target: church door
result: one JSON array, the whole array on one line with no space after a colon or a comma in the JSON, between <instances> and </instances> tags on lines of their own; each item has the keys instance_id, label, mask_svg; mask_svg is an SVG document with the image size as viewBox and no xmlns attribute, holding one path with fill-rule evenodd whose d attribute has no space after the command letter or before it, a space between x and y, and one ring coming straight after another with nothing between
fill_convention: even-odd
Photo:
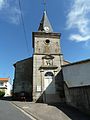
<instances>
[{"instance_id":1,"label":"church door","mask_svg":"<svg viewBox=\"0 0 90 120\"><path fill-rule=\"evenodd\" d=\"M55 94L55 81L54 76L52 72L48 72L45 74L44 81L44 98L45 96L44 100L45 98L45 102L49 102L51 98L52 95Z\"/></svg>"}]
</instances>

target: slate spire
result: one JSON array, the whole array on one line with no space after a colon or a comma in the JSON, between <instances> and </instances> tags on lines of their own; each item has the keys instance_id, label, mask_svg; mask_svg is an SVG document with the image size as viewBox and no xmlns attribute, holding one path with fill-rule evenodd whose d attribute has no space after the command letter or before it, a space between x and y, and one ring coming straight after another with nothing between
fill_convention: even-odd
<instances>
[{"instance_id":1,"label":"slate spire","mask_svg":"<svg viewBox=\"0 0 90 120\"><path fill-rule=\"evenodd\" d=\"M51 25L47 16L46 7L46 0L43 0L44 8L43 16L39 26L38 31L44 32L48 33L53 32L52 26Z\"/></svg>"},{"instance_id":2,"label":"slate spire","mask_svg":"<svg viewBox=\"0 0 90 120\"><path fill-rule=\"evenodd\" d=\"M51 25L47 16L46 10L44 10L42 19L39 26L38 31L43 32L44 32L48 33L53 32L52 26Z\"/></svg>"}]
</instances>

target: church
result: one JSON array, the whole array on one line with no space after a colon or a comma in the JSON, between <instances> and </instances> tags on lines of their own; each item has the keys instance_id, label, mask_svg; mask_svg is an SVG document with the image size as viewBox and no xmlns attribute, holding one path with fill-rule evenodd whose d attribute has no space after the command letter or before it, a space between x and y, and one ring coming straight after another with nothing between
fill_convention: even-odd
<instances>
[{"instance_id":1,"label":"church","mask_svg":"<svg viewBox=\"0 0 90 120\"><path fill-rule=\"evenodd\" d=\"M64 60L60 45L61 34L59 33L54 32L49 20L47 14L46 10L44 10L42 18L37 32L32 32L32 38L33 46L32 44L33 50L33 54L31 58L29 58L19 61L14 64L15 70L14 80L13 87L13 94L14 98L19 99L24 95L27 100L35 102L53 103L58 102L65 102L79 109L83 109L89 111L90 111L90 72L89 74L90 68L90 59L72 63L69 62Z\"/></svg>"},{"instance_id":2,"label":"church","mask_svg":"<svg viewBox=\"0 0 90 120\"><path fill-rule=\"evenodd\" d=\"M61 35L62 34L53 32L53 29L49 21L46 11L44 11L43 14L39 27L37 32L33 32L32 35L32 39L33 43L32 48L33 46L33 56L30 58L16 62L14 65L15 69L15 75L13 89L14 87L14 94L19 95L17 94L21 92L25 92L29 95L26 96L30 97L30 99L36 102L36 101L51 102L58 102L64 99L63 83L62 79L61 66L64 64L68 64L68 62L64 61L62 51L61 53L60 40Z\"/></svg>"}]
</instances>

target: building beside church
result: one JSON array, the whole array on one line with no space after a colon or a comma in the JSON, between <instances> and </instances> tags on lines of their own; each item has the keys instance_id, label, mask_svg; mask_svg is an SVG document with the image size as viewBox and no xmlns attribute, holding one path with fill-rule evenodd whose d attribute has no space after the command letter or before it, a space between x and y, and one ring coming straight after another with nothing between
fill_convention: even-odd
<instances>
[{"instance_id":1,"label":"building beside church","mask_svg":"<svg viewBox=\"0 0 90 120\"><path fill-rule=\"evenodd\" d=\"M44 11L43 16L41 21L37 32L33 32L32 34L33 48L33 54L31 58L28 58L24 60L19 61L14 64L15 70L13 89L14 96L17 99L23 96L25 96L28 100L36 102L52 103L53 102L66 102L71 105L79 109L84 109L82 110L90 111L90 73L89 75L90 67L90 60L87 60L74 63L70 63L66 61L63 59L63 55L61 51L60 42L61 35L62 34L53 32L53 30L48 18L47 15L46 11Z\"/></svg>"},{"instance_id":2,"label":"building beside church","mask_svg":"<svg viewBox=\"0 0 90 120\"><path fill-rule=\"evenodd\" d=\"M5 93L4 97L11 96L11 89L12 87L9 81L9 78L0 78L0 91Z\"/></svg>"},{"instance_id":3,"label":"building beside church","mask_svg":"<svg viewBox=\"0 0 90 120\"><path fill-rule=\"evenodd\" d=\"M14 64L15 70L14 80L13 85L13 95L14 99L15 99L19 100L21 96L21 95L26 94L24 95L28 98L27 99L31 101L32 99L32 89L33 75L33 61L32 63L33 59L32 57L30 58L29 58L19 61Z\"/></svg>"},{"instance_id":4,"label":"building beside church","mask_svg":"<svg viewBox=\"0 0 90 120\"><path fill-rule=\"evenodd\" d=\"M88 60L84 60L77 62L66 65L63 65L62 67L63 75L64 85L65 99L66 103L70 104L70 105L75 107L81 110L90 114L90 59L86 59Z\"/></svg>"}]
</instances>

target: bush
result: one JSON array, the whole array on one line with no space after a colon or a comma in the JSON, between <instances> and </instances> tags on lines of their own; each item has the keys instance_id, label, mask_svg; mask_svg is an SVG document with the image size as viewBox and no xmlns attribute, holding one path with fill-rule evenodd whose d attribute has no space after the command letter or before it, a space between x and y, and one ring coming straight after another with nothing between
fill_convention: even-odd
<instances>
[{"instance_id":1,"label":"bush","mask_svg":"<svg viewBox=\"0 0 90 120\"><path fill-rule=\"evenodd\" d=\"M6 94L5 93L4 91L0 91L0 97L2 97Z\"/></svg>"}]
</instances>

